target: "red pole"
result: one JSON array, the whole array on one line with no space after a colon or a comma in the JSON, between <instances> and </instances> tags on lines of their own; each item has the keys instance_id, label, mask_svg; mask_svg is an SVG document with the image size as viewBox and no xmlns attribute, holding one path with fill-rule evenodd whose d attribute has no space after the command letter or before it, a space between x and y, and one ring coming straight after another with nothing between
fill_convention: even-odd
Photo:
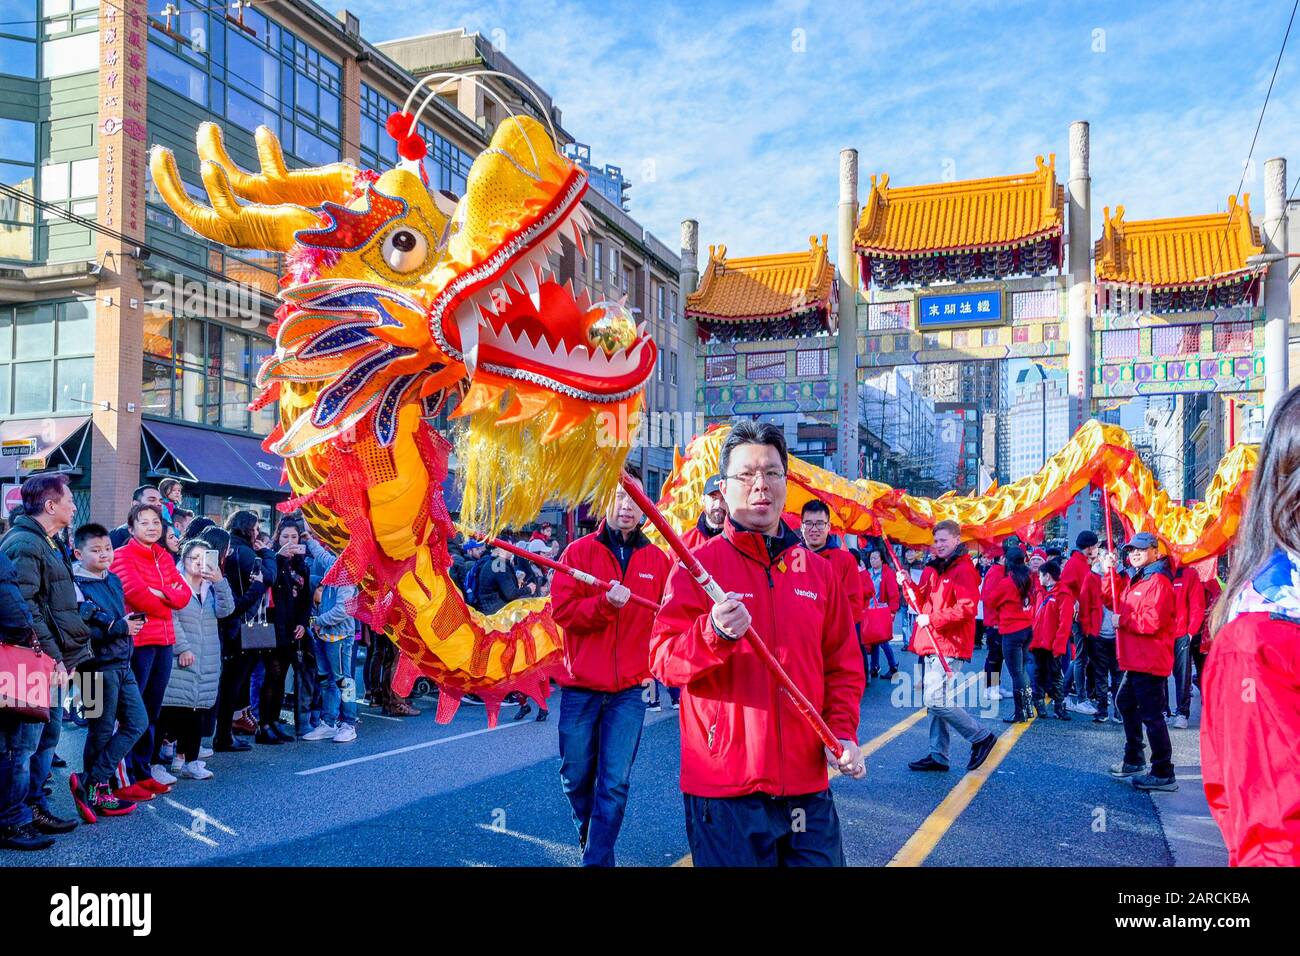
<instances>
[{"instance_id":1,"label":"red pole","mask_svg":"<svg viewBox=\"0 0 1300 956\"><path fill-rule=\"evenodd\" d=\"M675 531L636 481L625 473L619 478L623 489L637 504L660 533L694 580L701 586L716 606L726 600L725 592L692 555ZM838 760L844 752L843 746L811 703L786 672L751 626L745 634L746 638L780 685L788 694L802 715L817 733L826 747Z\"/></svg>"},{"instance_id":2,"label":"red pole","mask_svg":"<svg viewBox=\"0 0 1300 956\"><path fill-rule=\"evenodd\" d=\"M1106 529L1107 549L1110 554L1114 555L1111 507L1108 490L1103 483L1101 487L1103 502ZM1118 618L1118 597L1116 576L1114 566L1109 566L1108 575L1111 587L1112 601L1112 610Z\"/></svg>"},{"instance_id":3,"label":"red pole","mask_svg":"<svg viewBox=\"0 0 1300 956\"><path fill-rule=\"evenodd\" d=\"M622 583L617 581L604 582L587 573L521 548L499 538L485 539L491 546L500 548L539 565L568 575L583 583L597 587ZM642 596L632 593L629 599L630 603L634 603L656 612L660 611L660 605Z\"/></svg>"},{"instance_id":4,"label":"red pole","mask_svg":"<svg viewBox=\"0 0 1300 956\"><path fill-rule=\"evenodd\" d=\"M919 603L915 590L914 584L894 552L892 543L877 520L876 529L885 546L885 550L897 572L905 577L906 581L901 588L914 614L920 614ZM951 675L951 668L945 657L938 647L936 638L933 632L933 628L927 624L925 628L929 635L930 642L939 661L946 675ZM921 629L918 624L918 634Z\"/></svg>"}]
</instances>

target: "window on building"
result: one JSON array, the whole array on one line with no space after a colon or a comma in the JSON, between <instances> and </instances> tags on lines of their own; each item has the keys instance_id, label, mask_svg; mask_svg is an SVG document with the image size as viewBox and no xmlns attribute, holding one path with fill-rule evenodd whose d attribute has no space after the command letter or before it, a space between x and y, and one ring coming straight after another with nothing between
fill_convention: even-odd
<instances>
[{"instance_id":1,"label":"window on building","mask_svg":"<svg viewBox=\"0 0 1300 956\"><path fill-rule=\"evenodd\" d=\"M786 356L784 352L759 352L747 354L746 359L746 377L752 380L759 380L779 378L784 378L786 373Z\"/></svg>"},{"instance_id":2,"label":"window on building","mask_svg":"<svg viewBox=\"0 0 1300 956\"><path fill-rule=\"evenodd\" d=\"M1213 332L1214 348L1215 353L1239 353L1252 351L1254 344L1254 329L1252 323L1248 322L1215 323Z\"/></svg>"},{"instance_id":3,"label":"window on building","mask_svg":"<svg viewBox=\"0 0 1300 956\"><path fill-rule=\"evenodd\" d=\"M34 79L36 71L36 40L38 23L33 20L33 0L0 0L0 74Z\"/></svg>"},{"instance_id":4,"label":"window on building","mask_svg":"<svg viewBox=\"0 0 1300 956\"><path fill-rule=\"evenodd\" d=\"M604 256L604 247L602 242L598 241L594 243L593 261L593 283L601 283L603 280Z\"/></svg>"},{"instance_id":5,"label":"window on building","mask_svg":"<svg viewBox=\"0 0 1300 956\"><path fill-rule=\"evenodd\" d=\"M670 354L670 384L674 386L678 385L678 354L674 349Z\"/></svg>"},{"instance_id":6,"label":"window on building","mask_svg":"<svg viewBox=\"0 0 1300 956\"><path fill-rule=\"evenodd\" d=\"M1199 325L1176 325L1174 326L1153 326L1151 330L1151 341L1152 355L1160 357L1168 357L1194 354L1199 351L1200 329Z\"/></svg>"},{"instance_id":7,"label":"window on building","mask_svg":"<svg viewBox=\"0 0 1300 956\"><path fill-rule=\"evenodd\" d=\"M0 119L0 182L29 195L35 195L36 124L14 120ZM10 196L0 196L0 259L30 261L34 255L34 226L35 210L31 204Z\"/></svg>"},{"instance_id":8,"label":"window on building","mask_svg":"<svg viewBox=\"0 0 1300 956\"><path fill-rule=\"evenodd\" d=\"M705 358L705 373L706 383L718 382L734 380L737 366L736 355L710 355Z\"/></svg>"},{"instance_id":9,"label":"window on building","mask_svg":"<svg viewBox=\"0 0 1300 956\"><path fill-rule=\"evenodd\" d=\"M662 284L656 284L657 310L658 317L661 322L666 320L667 299L666 292L666 287Z\"/></svg>"},{"instance_id":10,"label":"window on building","mask_svg":"<svg viewBox=\"0 0 1300 956\"><path fill-rule=\"evenodd\" d=\"M664 376L665 354L662 349L657 353L656 364L656 380L660 383L664 383Z\"/></svg>"},{"instance_id":11,"label":"window on building","mask_svg":"<svg viewBox=\"0 0 1300 956\"><path fill-rule=\"evenodd\" d=\"M0 416L88 410L93 400L94 300L74 301L0 308Z\"/></svg>"},{"instance_id":12,"label":"window on building","mask_svg":"<svg viewBox=\"0 0 1300 956\"><path fill-rule=\"evenodd\" d=\"M814 350L797 350L796 355L796 375L800 377L810 377L825 376L829 374L829 349L816 349Z\"/></svg>"},{"instance_id":13,"label":"window on building","mask_svg":"<svg viewBox=\"0 0 1300 956\"><path fill-rule=\"evenodd\" d=\"M96 196L98 192L98 158L90 158L69 162L48 164L41 167L40 186L40 199L80 216L94 217L96 213ZM45 211L42 217L47 220L59 218L57 212Z\"/></svg>"},{"instance_id":14,"label":"window on building","mask_svg":"<svg viewBox=\"0 0 1300 956\"><path fill-rule=\"evenodd\" d=\"M145 317L145 355L142 383L145 410L150 415L267 435L276 422L275 403L253 414L247 407L254 394L253 380L264 358L273 351L273 342L264 336L191 316L170 314L170 303L155 304Z\"/></svg>"},{"instance_id":15,"label":"window on building","mask_svg":"<svg viewBox=\"0 0 1300 956\"><path fill-rule=\"evenodd\" d=\"M45 79L93 71L98 64L98 0L44 0L41 6L41 77ZM29 1L25 7L28 20L34 5ZM8 5L0 5L0 14L7 11ZM0 26L0 30L13 30L14 26ZM0 20L8 21L10 17L0 17Z\"/></svg>"},{"instance_id":16,"label":"window on building","mask_svg":"<svg viewBox=\"0 0 1300 956\"><path fill-rule=\"evenodd\" d=\"M1109 330L1102 333L1101 339L1103 360L1136 358L1140 351L1140 329L1127 329L1125 330Z\"/></svg>"}]
</instances>

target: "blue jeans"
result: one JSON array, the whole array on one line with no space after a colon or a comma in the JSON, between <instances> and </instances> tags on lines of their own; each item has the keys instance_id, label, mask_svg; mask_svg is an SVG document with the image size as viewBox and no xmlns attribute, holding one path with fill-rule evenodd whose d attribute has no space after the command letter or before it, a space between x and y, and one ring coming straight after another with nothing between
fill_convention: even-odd
<instances>
[{"instance_id":1,"label":"blue jeans","mask_svg":"<svg viewBox=\"0 0 1300 956\"><path fill-rule=\"evenodd\" d=\"M872 645L869 658L870 670L868 673L877 672L879 667L879 656L882 649L885 657L891 670L897 669L897 664L891 644L888 641L880 644Z\"/></svg>"},{"instance_id":2,"label":"blue jeans","mask_svg":"<svg viewBox=\"0 0 1300 956\"><path fill-rule=\"evenodd\" d=\"M357 720L355 682L352 677L352 665L355 642L353 638L348 637L330 643L314 637L316 665L322 701L320 719L326 723L355 725Z\"/></svg>"},{"instance_id":3,"label":"blue jeans","mask_svg":"<svg viewBox=\"0 0 1300 956\"><path fill-rule=\"evenodd\" d=\"M150 777L152 764L156 750L157 726L167 685L171 674L174 656L172 647L160 645L137 646L132 652L131 665L144 707L146 719L145 729L131 749L127 762L130 779L134 783Z\"/></svg>"},{"instance_id":4,"label":"blue jeans","mask_svg":"<svg viewBox=\"0 0 1300 956\"><path fill-rule=\"evenodd\" d=\"M0 827L16 827L31 823L32 815L27 803L32 755L36 750L44 725L38 722L18 720L14 715L0 710Z\"/></svg>"},{"instance_id":5,"label":"blue jeans","mask_svg":"<svg viewBox=\"0 0 1300 956\"><path fill-rule=\"evenodd\" d=\"M61 703L62 695L52 688L51 693L51 715L49 721L42 726L39 732L37 745L30 761L29 781L26 799L30 807L41 807L49 811L47 799L43 791L45 781L49 777L61 733L63 710Z\"/></svg>"},{"instance_id":6,"label":"blue jeans","mask_svg":"<svg viewBox=\"0 0 1300 956\"><path fill-rule=\"evenodd\" d=\"M1032 631L1026 628L1002 635L1003 657L1011 677L1013 690L1018 692L1029 688L1030 682L1026 667L1026 650L1032 638Z\"/></svg>"},{"instance_id":7,"label":"blue jeans","mask_svg":"<svg viewBox=\"0 0 1300 956\"><path fill-rule=\"evenodd\" d=\"M101 708L98 716L89 718L83 756L84 782L88 790L95 784L110 783L117 765L126 755L148 727L148 719L133 671L126 666L82 674L83 678L102 682L99 694Z\"/></svg>"},{"instance_id":8,"label":"blue jeans","mask_svg":"<svg viewBox=\"0 0 1300 956\"><path fill-rule=\"evenodd\" d=\"M560 774L564 792L570 803L585 866L615 866L614 847L625 812L631 769L639 746L646 710L640 684L618 692L602 692L573 687L561 687L559 725Z\"/></svg>"}]
</instances>

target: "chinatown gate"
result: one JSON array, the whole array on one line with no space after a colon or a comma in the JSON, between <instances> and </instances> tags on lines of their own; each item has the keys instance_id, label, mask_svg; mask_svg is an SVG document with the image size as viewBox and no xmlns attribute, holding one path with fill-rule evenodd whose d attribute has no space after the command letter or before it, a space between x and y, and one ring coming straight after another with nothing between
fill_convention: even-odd
<instances>
[{"instance_id":1,"label":"chinatown gate","mask_svg":"<svg viewBox=\"0 0 1300 956\"><path fill-rule=\"evenodd\" d=\"M873 175L864 203L859 204L857 152L841 151L837 255L830 263L825 237L813 237L806 251L728 260L725 247L713 248L694 292L696 222L683 223L683 276L688 330L698 333L697 408L711 422L746 414L799 419L785 424L792 451L849 477L880 477L865 466L858 441L879 439L870 403L859 400L874 378L911 366L932 392L936 370L957 378L951 399L959 418L980 426L1003 400L1004 363L1020 360L1067 372L1068 436L1089 418L1141 396L1166 396L1179 415L1185 407L1219 423L1228 447L1239 436L1243 408L1269 409L1286 391L1289 296L1286 279L1285 160L1270 160L1265 167L1265 218L1261 225L1252 220L1249 197L1230 197L1224 212L1155 220L1126 220L1124 206L1104 209L1102 239L1092 242L1088 123L1070 125L1068 179L1059 182L1054 155L1035 157L1028 171L988 178L896 187L887 174ZM968 444L960 450L955 487L974 485ZM1071 535L1089 520L1082 495L1068 514Z\"/></svg>"}]
</instances>

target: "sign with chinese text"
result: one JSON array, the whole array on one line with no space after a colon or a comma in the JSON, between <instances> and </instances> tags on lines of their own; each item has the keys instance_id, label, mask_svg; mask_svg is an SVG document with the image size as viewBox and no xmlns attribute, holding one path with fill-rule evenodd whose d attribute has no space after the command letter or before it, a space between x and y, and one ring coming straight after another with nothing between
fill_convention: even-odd
<instances>
[{"instance_id":1,"label":"sign with chinese text","mask_svg":"<svg viewBox=\"0 0 1300 956\"><path fill-rule=\"evenodd\" d=\"M976 325L997 324L1003 322L1002 293L999 289L994 291L967 292L941 295L919 296L917 312L919 330Z\"/></svg>"}]
</instances>

